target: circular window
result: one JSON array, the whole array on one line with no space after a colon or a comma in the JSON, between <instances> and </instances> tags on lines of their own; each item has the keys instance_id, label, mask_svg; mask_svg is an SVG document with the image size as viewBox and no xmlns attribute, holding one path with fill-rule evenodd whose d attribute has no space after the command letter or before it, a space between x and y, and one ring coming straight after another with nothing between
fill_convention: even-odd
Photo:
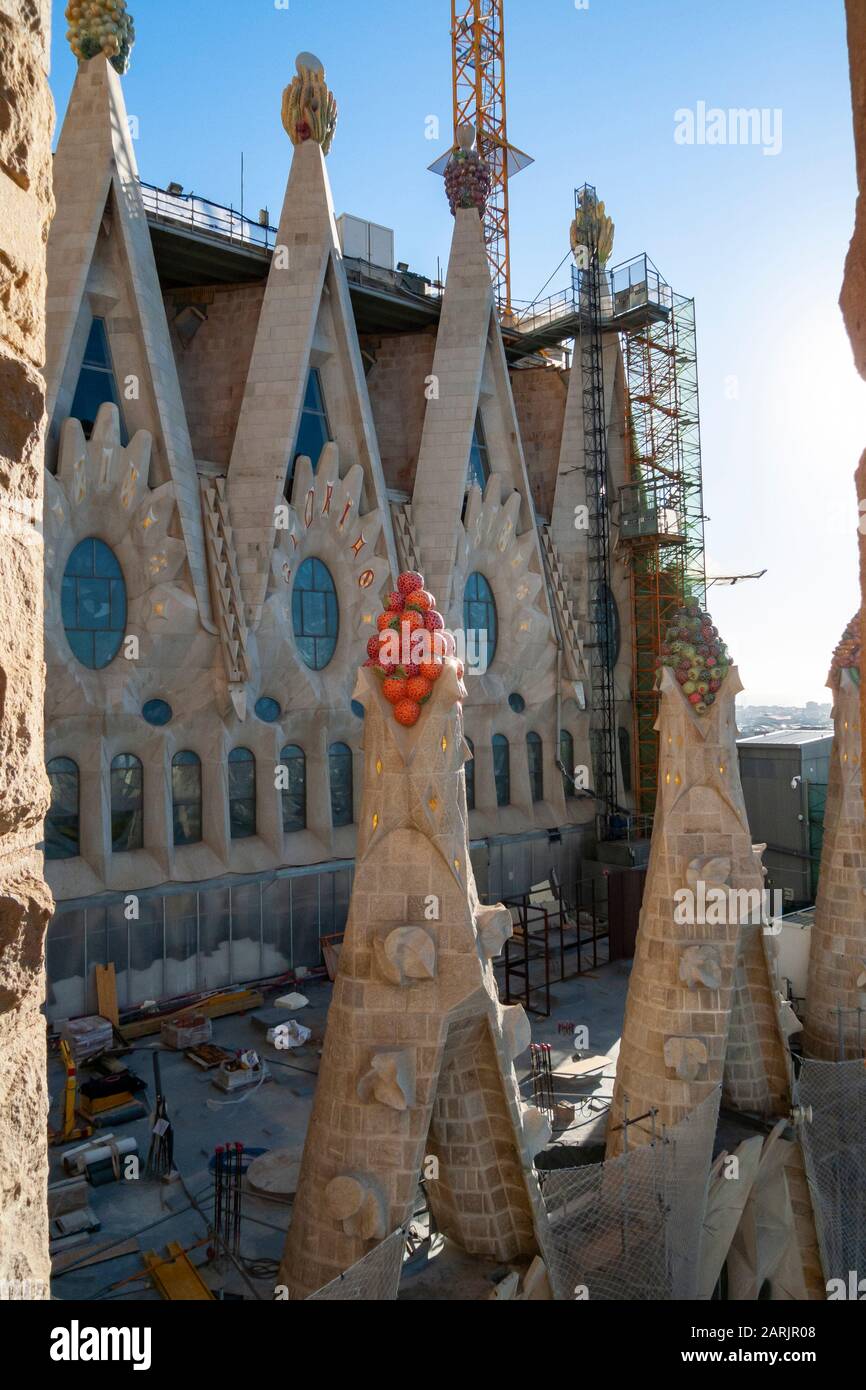
<instances>
[{"instance_id":1,"label":"circular window","mask_svg":"<svg viewBox=\"0 0 866 1390\"><path fill-rule=\"evenodd\" d=\"M262 721L268 723L274 723L279 719L282 712L280 704L275 700L269 697L262 697L257 700L254 708L256 716Z\"/></svg>"},{"instance_id":2,"label":"circular window","mask_svg":"<svg viewBox=\"0 0 866 1390\"><path fill-rule=\"evenodd\" d=\"M513 712L520 714L525 711L525 700L521 695L515 692L509 695L508 699L508 703Z\"/></svg>"},{"instance_id":3,"label":"circular window","mask_svg":"<svg viewBox=\"0 0 866 1390\"><path fill-rule=\"evenodd\" d=\"M339 612L336 590L331 574L322 561L316 558L308 558L301 564L296 577L292 597L292 616L295 639L303 662L313 670L321 670L329 664L335 652L339 629Z\"/></svg>"},{"instance_id":4,"label":"circular window","mask_svg":"<svg viewBox=\"0 0 866 1390\"><path fill-rule=\"evenodd\" d=\"M356 717L362 720L365 718L365 708L359 701L353 700L351 702L351 710Z\"/></svg>"},{"instance_id":5,"label":"circular window","mask_svg":"<svg viewBox=\"0 0 866 1390\"><path fill-rule=\"evenodd\" d=\"M119 562L110 547L101 540L92 537L78 543L69 557L62 581L61 604L62 620L69 645L76 658L85 666L94 670L106 667L118 653L125 633L127 614L126 587Z\"/></svg>"},{"instance_id":6,"label":"circular window","mask_svg":"<svg viewBox=\"0 0 866 1390\"><path fill-rule=\"evenodd\" d=\"M475 572L467 578L464 590L463 609L466 648L467 652L474 649L482 666L492 664L497 644L497 618L496 607L491 587L485 577L480 572Z\"/></svg>"},{"instance_id":7,"label":"circular window","mask_svg":"<svg viewBox=\"0 0 866 1390\"><path fill-rule=\"evenodd\" d=\"M163 726L169 723L173 716L172 708L166 701L159 699L153 699L148 701L143 705L141 713L146 722L154 726Z\"/></svg>"}]
</instances>

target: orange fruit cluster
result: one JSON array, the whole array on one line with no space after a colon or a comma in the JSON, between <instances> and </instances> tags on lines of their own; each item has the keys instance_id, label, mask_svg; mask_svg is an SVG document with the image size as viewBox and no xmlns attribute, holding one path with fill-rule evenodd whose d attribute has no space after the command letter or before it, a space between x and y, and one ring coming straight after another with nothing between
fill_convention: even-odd
<instances>
[{"instance_id":1,"label":"orange fruit cluster","mask_svg":"<svg viewBox=\"0 0 866 1390\"><path fill-rule=\"evenodd\" d=\"M399 574L396 590L390 595L385 610L378 615L376 622L378 633L367 641L367 665L381 678L383 696L392 705L395 721L405 728L417 723L423 706L430 697L435 682L443 674L443 652L454 650L454 638L444 630L444 620L436 609L433 595L425 589L423 575L410 571Z\"/></svg>"}]
</instances>

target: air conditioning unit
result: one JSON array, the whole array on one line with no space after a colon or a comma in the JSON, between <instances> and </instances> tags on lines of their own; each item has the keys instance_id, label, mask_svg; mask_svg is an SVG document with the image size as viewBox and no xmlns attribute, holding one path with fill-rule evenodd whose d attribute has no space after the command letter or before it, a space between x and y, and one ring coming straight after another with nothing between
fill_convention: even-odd
<instances>
[{"instance_id":1,"label":"air conditioning unit","mask_svg":"<svg viewBox=\"0 0 866 1390\"><path fill-rule=\"evenodd\" d=\"M360 260L390 270L394 270L394 230L344 213L336 220L343 256Z\"/></svg>"}]
</instances>

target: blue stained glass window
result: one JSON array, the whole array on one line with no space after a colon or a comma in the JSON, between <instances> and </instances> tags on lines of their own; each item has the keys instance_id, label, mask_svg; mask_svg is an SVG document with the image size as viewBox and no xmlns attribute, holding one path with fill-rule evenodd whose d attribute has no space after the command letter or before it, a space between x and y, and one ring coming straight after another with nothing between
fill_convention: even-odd
<instances>
[{"instance_id":1,"label":"blue stained glass window","mask_svg":"<svg viewBox=\"0 0 866 1390\"><path fill-rule=\"evenodd\" d=\"M466 742L471 752L471 759L466 762L464 766L465 775L467 810L475 810L475 751L473 741L466 737Z\"/></svg>"},{"instance_id":2,"label":"blue stained glass window","mask_svg":"<svg viewBox=\"0 0 866 1390\"><path fill-rule=\"evenodd\" d=\"M202 774L200 758L193 752L185 750L174 755L172 767L173 843L177 846L190 845L202 841Z\"/></svg>"},{"instance_id":3,"label":"blue stained glass window","mask_svg":"<svg viewBox=\"0 0 866 1390\"><path fill-rule=\"evenodd\" d=\"M112 761L110 771L112 846L113 852L137 850L143 848L143 767L139 758L131 754L119 754Z\"/></svg>"},{"instance_id":4,"label":"blue stained glass window","mask_svg":"<svg viewBox=\"0 0 866 1390\"><path fill-rule=\"evenodd\" d=\"M120 411L120 403L104 320L100 318L94 318L90 330L79 377L70 412L71 416L80 421L86 438L91 437L99 407L106 402L114 403ZM124 446L129 442L121 410L120 415L120 439Z\"/></svg>"},{"instance_id":5,"label":"blue stained glass window","mask_svg":"<svg viewBox=\"0 0 866 1390\"><path fill-rule=\"evenodd\" d=\"M258 718L264 722L269 723L274 723L279 719L282 712L280 704L275 700L269 697L261 697L256 701L255 708L255 713Z\"/></svg>"},{"instance_id":6,"label":"blue stained glass window","mask_svg":"<svg viewBox=\"0 0 866 1390\"><path fill-rule=\"evenodd\" d=\"M483 492L490 475L489 457L481 414L479 410L476 417L470 453L467 482L467 487L476 482Z\"/></svg>"},{"instance_id":7,"label":"blue stained glass window","mask_svg":"<svg viewBox=\"0 0 866 1390\"><path fill-rule=\"evenodd\" d=\"M80 829L79 812L79 769L74 761L63 756L48 761L47 770L51 791L51 801L44 827L44 851L46 860L58 860L76 857L80 854L79 833Z\"/></svg>"},{"instance_id":8,"label":"blue stained glass window","mask_svg":"<svg viewBox=\"0 0 866 1390\"><path fill-rule=\"evenodd\" d=\"M615 667L620 652L621 634L618 608L614 594L605 583L600 583L596 589L593 618L596 634L596 639L600 647L602 659L610 671Z\"/></svg>"},{"instance_id":9,"label":"blue stained glass window","mask_svg":"<svg viewBox=\"0 0 866 1390\"><path fill-rule=\"evenodd\" d=\"M525 700L520 694L515 692L508 696L508 703L512 711L519 714L525 712Z\"/></svg>"},{"instance_id":10,"label":"blue stained glass window","mask_svg":"<svg viewBox=\"0 0 866 1390\"><path fill-rule=\"evenodd\" d=\"M576 794L574 783L574 740L572 734L566 730L560 730L559 755L560 762L565 770L563 774L563 790L566 798L574 798Z\"/></svg>"},{"instance_id":11,"label":"blue stained glass window","mask_svg":"<svg viewBox=\"0 0 866 1390\"><path fill-rule=\"evenodd\" d=\"M353 824L353 757L351 749L345 743L334 743L329 750L329 770L332 816L332 823L335 828Z\"/></svg>"},{"instance_id":12,"label":"blue stained glass window","mask_svg":"<svg viewBox=\"0 0 866 1390\"><path fill-rule=\"evenodd\" d=\"M292 614L295 639L302 659L311 669L320 670L327 666L333 657L336 648L339 631L339 608L335 585L330 572L320 559L311 557L303 561L296 576L292 597Z\"/></svg>"},{"instance_id":13,"label":"blue stained glass window","mask_svg":"<svg viewBox=\"0 0 866 1390\"><path fill-rule=\"evenodd\" d=\"M629 794L632 789L632 772L631 737L628 729L621 726L618 730L618 738L621 773L624 791Z\"/></svg>"},{"instance_id":14,"label":"blue stained glass window","mask_svg":"<svg viewBox=\"0 0 866 1390\"><path fill-rule=\"evenodd\" d=\"M531 793L533 802L543 801L543 745L541 737L535 732L529 732L526 737L527 752Z\"/></svg>"},{"instance_id":15,"label":"blue stained glass window","mask_svg":"<svg viewBox=\"0 0 866 1390\"><path fill-rule=\"evenodd\" d=\"M315 473L323 446L332 439L320 374L317 369L311 369L308 375L298 432L287 476L286 495L290 494L292 478L297 459L302 456L309 457Z\"/></svg>"},{"instance_id":16,"label":"blue stained glass window","mask_svg":"<svg viewBox=\"0 0 866 1390\"><path fill-rule=\"evenodd\" d=\"M172 707L165 701L161 699L150 699L142 707L142 716L146 722L156 727L167 725L173 717Z\"/></svg>"},{"instance_id":17,"label":"blue stained glass window","mask_svg":"<svg viewBox=\"0 0 866 1390\"><path fill-rule=\"evenodd\" d=\"M235 748L229 754L228 763L230 830L232 839L248 838L256 834L256 772L255 759L252 751L246 748Z\"/></svg>"},{"instance_id":18,"label":"blue stained glass window","mask_svg":"<svg viewBox=\"0 0 866 1390\"><path fill-rule=\"evenodd\" d=\"M70 554L64 573L61 589L61 614L67 639L72 652L81 663L91 669L101 669L108 665L118 653L125 634L127 611L126 587L121 568L111 548L101 540L91 537L78 543Z\"/></svg>"},{"instance_id":19,"label":"blue stained glass window","mask_svg":"<svg viewBox=\"0 0 866 1390\"><path fill-rule=\"evenodd\" d=\"M491 587L485 577L479 571L468 575L464 590L463 607L464 629L486 634L487 652L487 666L492 665L497 645L497 621L496 606ZM467 638L467 650L469 645Z\"/></svg>"},{"instance_id":20,"label":"blue stained glass window","mask_svg":"<svg viewBox=\"0 0 866 1390\"><path fill-rule=\"evenodd\" d=\"M283 749L280 756L280 762L285 771L286 785L281 788L283 833L292 833L306 829L306 764L304 751L299 746L291 745Z\"/></svg>"},{"instance_id":21,"label":"blue stained glass window","mask_svg":"<svg viewBox=\"0 0 866 1390\"><path fill-rule=\"evenodd\" d=\"M498 806L503 807L510 804L510 751L508 739L503 734L495 734L492 741L493 753L494 775Z\"/></svg>"}]
</instances>

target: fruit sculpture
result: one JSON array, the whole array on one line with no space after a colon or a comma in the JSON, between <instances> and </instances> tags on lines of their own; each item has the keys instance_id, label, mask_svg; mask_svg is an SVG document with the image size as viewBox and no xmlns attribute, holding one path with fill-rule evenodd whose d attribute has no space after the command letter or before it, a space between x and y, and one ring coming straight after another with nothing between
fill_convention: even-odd
<instances>
[{"instance_id":1,"label":"fruit sculpture","mask_svg":"<svg viewBox=\"0 0 866 1390\"><path fill-rule=\"evenodd\" d=\"M406 728L417 723L423 706L430 697L435 682L442 674L444 657L455 655L456 647L454 636L445 630L443 617L436 610L433 595L425 589L423 575L410 571L399 574L396 590L389 597L386 607L377 619L378 634L368 640L365 666L371 668L380 679L383 696L392 705L395 721ZM462 678L462 668L458 662L458 673Z\"/></svg>"},{"instance_id":2,"label":"fruit sculpture","mask_svg":"<svg viewBox=\"0 0 866 1390\"><path fill-rule=\"evenodd\" d=\"M325 155L329 154L337 122L337 104L327 85L324 68L320 60L310 53L300 53L296 60L296 75L284 90L282 104L282 122L294 146L312 140L320 145Z\"/></svg>"},{"instance_id":3,"label":"fruit sculpture","mask_svg":"<svg viewBox=\"0 0 866 1390\"><path fill-rule=\"evenodd\" d=\"M847 626L833 656L828 684L838 685L842 670L847 669L859 684L859 671L861 654L860 637L860 614L858 613Z\"/></svg>"},{"instance_id":4,"label":"fruit sculpture","mask_svg":"<svg viewBox=\"0 0 866 1390\"><path fill-rule=\"evenodd\" d=\"M463 125L457 131L458 146L445 169L445 186L452 215L459 208L477 208L480 218L484 216L492 184L492 179L489 167L474 148L475 132L473 125Z\"/></svg>"},{"instance_id":5,"label":"fruit sculpture","mask_svg":"<svg viewBox=\"0 0 866 1390\"><path fill-rule=\"evenodd\" d=\"M133 21L126 8L126 0L71 0L64 14L70 26L66 35L75 56L86 61L102 52L121 76L127 71L135 36Z\"/></svg>"},{"instance_id":6,"label":"fruit sculpture","mask_svg":"<svg viewBox=\"0 0 866 1390\"><path fill-rule=\"evenodd\" d=\"M657 665L671 667L685 695L697 714L705 714L713 704L732 663L725 644L721 641L709 613L703 611L697 601L688 601L684 607L676 612L665 639L661 645Z\"/></svg>"}]
</instances>

